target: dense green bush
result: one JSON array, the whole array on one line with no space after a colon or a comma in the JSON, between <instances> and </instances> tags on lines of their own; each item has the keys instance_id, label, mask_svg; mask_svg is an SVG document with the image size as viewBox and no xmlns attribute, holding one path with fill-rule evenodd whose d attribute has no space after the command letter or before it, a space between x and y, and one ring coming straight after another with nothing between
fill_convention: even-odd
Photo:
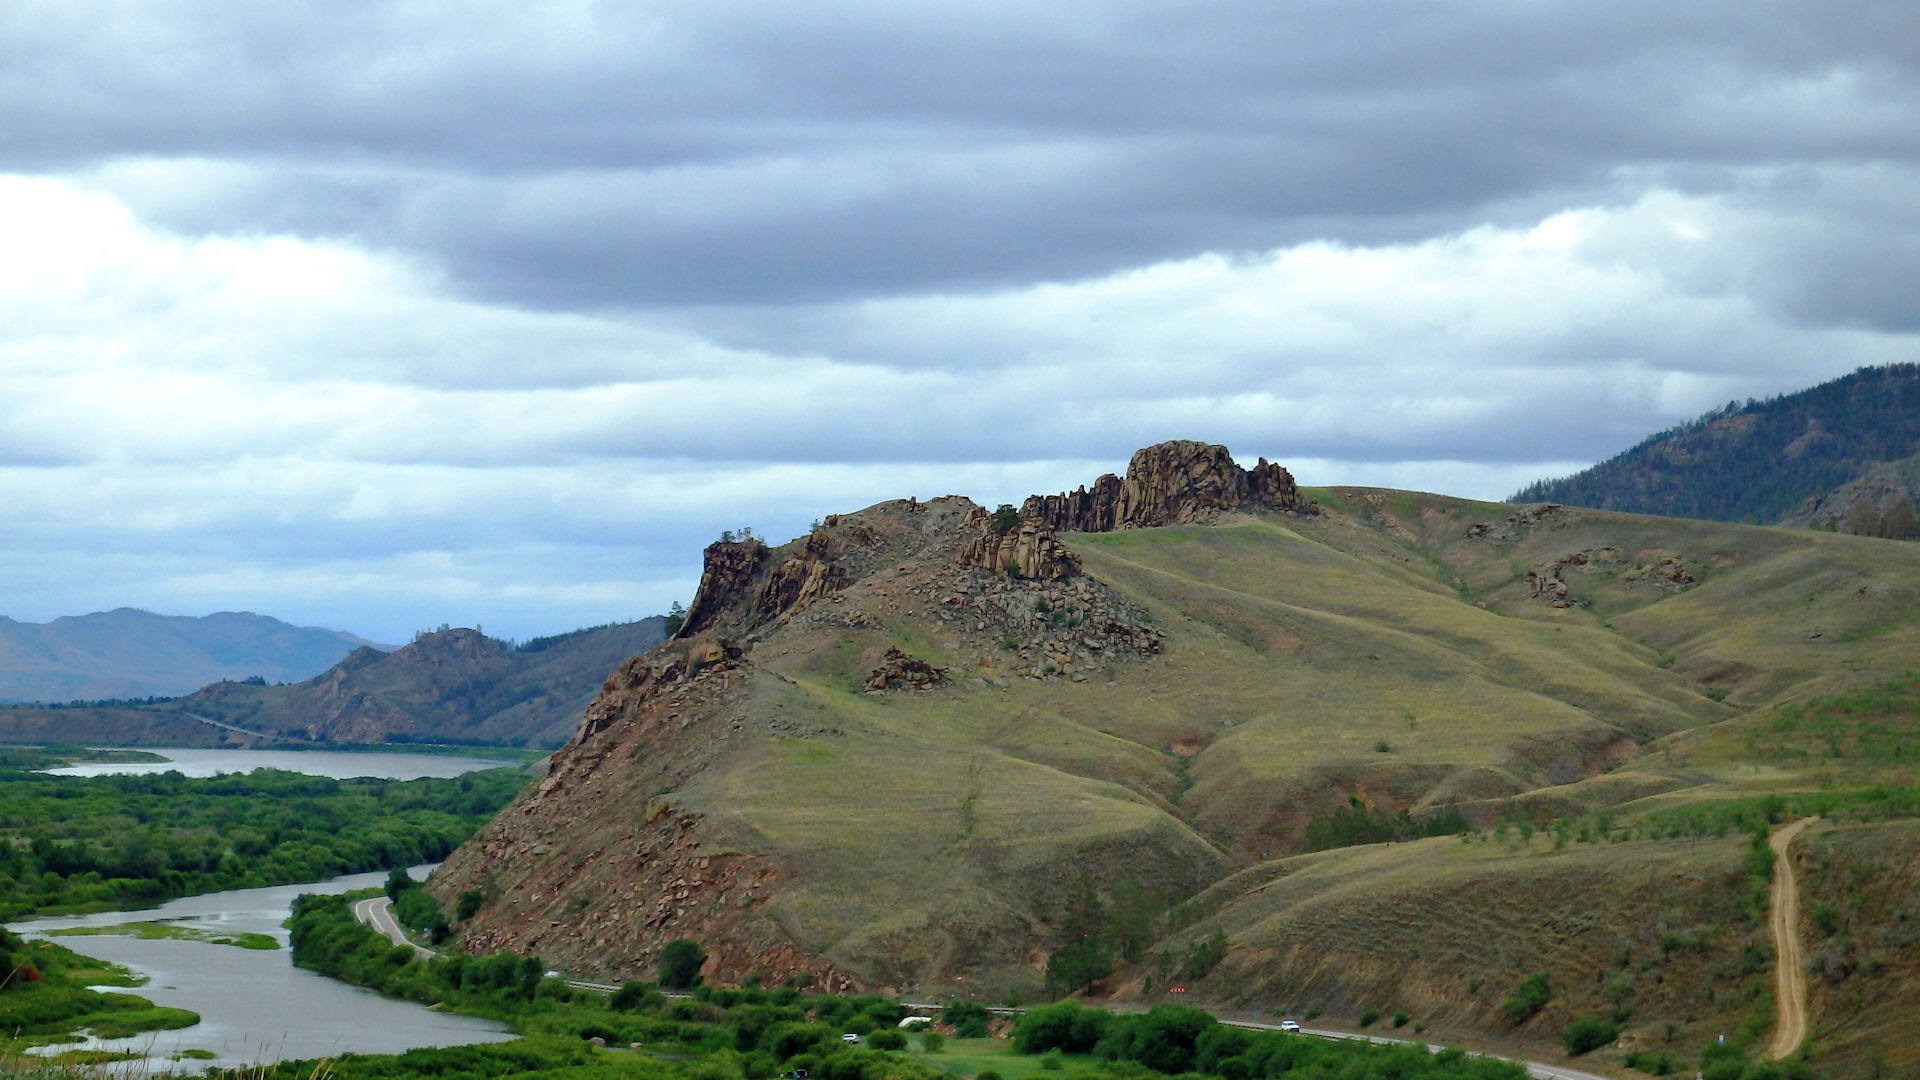
<instances>
[{"instance_id":1,"label":"dense green bush","mask_svg":"<svg viewBox=\"0 0 1920 1080\"><path fill-rule=\"evenodd\" d=\"M687 939L676 939L666 943L660 951L658 960L660 985L673 989L686 989L695 986L700 980L700 971L706 960L706 955L697 942Z\"/></svg>"},{"instance_id":2,"label":"dense green bush","mask_svg":"<svg viewBox=\"0 0 1920 1080\"><path fill-rule=\"evenodd\" d=\"M1583 1015L1574 1019L1564 1031L1563 1042L1567 1053L1571 1056L1579 1056L1612 1043L1619 1037L1619 1029L1616 1023L1608 1018L1596 1015Z\"/></svg>"},{"instance_id":3,"label":"dense green bush","mask_svg":"<svg viewBox=\"0 0 1920 1080\"><path fill-rule=\"evenodd\" d=\"M1551 987L1548 973L1542 972L1527 977L1517 985L1512 995L1503 1001L1499 1007L1500 1014L1511 1024L1518 1025L1533 1017L1551 1000Z\"/></svg>"},{"instance_id":4,"label":"dense green bush","mask_svg":"<svg viewBox=\"0 0 1920 1080\"><path fill-rule=\"evenodd\" d=\"M941 1009L941 1019L955 1028L956 1038L982 1038L987 1036L990 1014L986 1006L978 1002L955 999Z\"/></svg>"}]
</instances>

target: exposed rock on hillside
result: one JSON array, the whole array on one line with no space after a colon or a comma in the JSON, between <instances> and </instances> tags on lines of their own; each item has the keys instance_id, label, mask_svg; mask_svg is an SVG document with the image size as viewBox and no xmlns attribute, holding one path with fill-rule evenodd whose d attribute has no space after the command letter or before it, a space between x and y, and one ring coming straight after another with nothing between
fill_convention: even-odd
<instances>
[{"instance_id":1,"label":"exposed rock on hillside","mask_svg":"<svg viewBox=\"0 0 1920 1080\"><path fill-rule=\"evenodd\" d=\"M1003 533L997 530L990 515L982 508L977 508L963 520L963 528L976 529L976 534L964 544L959 559L963 565L995 573L1008 573L1018 578L1046 580L1070 578L1079 571L1079 560L1052 532L1031 523L1022 523Z\"/></svg>"},{"instance_id":2,"label":"exposed rock on hillside","mask_svg":"<svg viewBox=\"0 0 1920 1080\"><path fill-rule=\"evenodd\" d=\"M914 657L891 645L887 650L883 663L872 671L865 683L868 692L880 692L893 689L929 690L948 681L947 669L935 666L922 659Z\"/></svg>"},{"instance_id":3,"label":"exposed rock on hillside","mask_svg":"<svg viewBox=\"0 0 1920 1080\"><path fill-rule=\"evenodd\" d=\"M1209 521L1222 512L1243 509L1309 514L1315 512L1312 502L1300 494L1288 470L1262 458L1252 471L1237 466L1226 447L1193 441L1169 441L1145 448L1132 455L1125 480L1106 473L1091 486L1060 495L1032 496L1023 505L1021 515L1060 531L1099 532Z\"/></svg>"}]
</instances>

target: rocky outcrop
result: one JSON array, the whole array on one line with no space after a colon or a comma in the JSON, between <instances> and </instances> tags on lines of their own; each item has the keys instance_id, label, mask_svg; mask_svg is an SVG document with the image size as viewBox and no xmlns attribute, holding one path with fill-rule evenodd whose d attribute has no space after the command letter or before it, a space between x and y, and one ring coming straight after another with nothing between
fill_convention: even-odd
<instances>
[{"instance_id":1,"label":"rocky outcrop","mask_svg":"<svg viewBox=\"0 0 1920 1080\"><path fill-rule=\"evenodd\" d=\"M1524 583L1529 599L1542 600L1561 608L1581 606L1587 602L1572 595L1566 578L1570 572L1617 576L1625 585L1676 592L1696 584L1697 580L1682 557L1651 548L1630 558L1618 548L1609 546L1570 553L1526 572Z\"/></svg>"},{"instance_id":2,"label":"rocky outcrop","mask_svg":"<svg viewBox=\"0 0 1920 1080\"><path fill-rule=\"evenodd\" d=\"M1286 468L1261 458L1254 469L1241 469L1224 446L1191 441L1171 441L1144 448L1133 455L1124 480L1107 473L1090 487L1058 495L1028 497L1021 510L1022 517L1058 531L1100 532L1210 521L1227 510L1249 510L1307 514L1316 512L1312 502L1301 495Z\"/></svg>"},{"instance_id":3,"label":"rocky outcrop","mask_svg":"<svg viewBox=\"0 0 1920 1080\"><path fill-rule=\"evenodd\" d=\"M852 578L844 569L829 560L830 535L825 527L810 533L802 551L786 560L769 575L755 604L753 617L756 622L762 622L806 606L847 586Z\"/></svg>"},{"instance_id":4,"label":"rocky outcrop","mask_svg":"<svg viewBox=\"0 0 1920 1080\"><path fill-rule=\"evenodd\" d=\"M691 638L706 630L749 589L767 549L757 540L749 539L744 541L721 541L711 544L705 549L703 574L694 600L675 638Z\"/></svg>"},{"instance_id":5,"label":"rocky outcrop","mask_svg":"<svg viewBox=\"0 0 1920 1080\"><path fill-rule=\"evenodd\" d=\"M1079 559L1050 531L1027 521L1001 532L992 517L982 508L976 508L963 520L963 530L973 530L973 535L962 545L960 564L996 574L1007 573L1027 580L1055 580L1073 577L1080 571Z\"/></svg>"},{"instance_id":6,"label":"rocky outcrop","mask_svg":"<svg viewBox=\"0 0 1920 1080\"><path fill-rule=\"evenodd\" d=\"M870 693L895 689L930 690L948 681L947 669L935 666L925 660L913 656L891 645L887 650L881 665L872 670L864 686Z\"/></svg>"}]
</instances>

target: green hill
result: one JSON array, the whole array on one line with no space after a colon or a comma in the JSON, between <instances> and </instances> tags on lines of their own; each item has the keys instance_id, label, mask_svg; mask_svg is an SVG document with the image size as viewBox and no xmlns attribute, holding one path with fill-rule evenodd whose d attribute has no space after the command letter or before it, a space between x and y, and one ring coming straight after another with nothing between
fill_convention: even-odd
<instances>
[{"instance_id":1,"label":"green hill","mask_svg":"<svg viewBox=\"0 0 1920 1080\"><path fill-rule=\"evenodd\" d=\"M488 899L460 934L469 949L509 948L608 979L647 975L660 944L683 935L703 941L715 980L794 978L918 994L1039 992L1050 960L1095 929L1118 951L1110 994L1157 995L1221 931L1220 981L1192 978L1196 996L1275 1009L1387 1007L1387 984L1456 1031L1557 1044L1559 1011L1516 1033L1495 1025L1504 982L1537 959L1583 982L1561 1000L1583 1008L1602 998L1620 947L1634 965L1663 950L1665 989L1634 989L1642 1023L1697 1039L1714 1023L1744 1024L1756 971L1739 832L1669 838L1633 824L1649 813L1767 792L1832 790L1848 777L1754 766L1743 735L1688 741L1897 678L1920 643L1920 547L1870 538L1546 505L1518 506L1359 488L1320 489L1235 509L1231 499L1287 487L1188 473L1188 489L1128 476L1125 502L1184 524L1056 535L1035 521L1005 522L960 497L870 506L787 545L714 544L684 635L622 665L541 782L435 876L443 900L477 889ZM1506 821L1539 833L1526 846L1443 838L1302 855L1325 842L1469 829L1489 836ZM1337 864L1358 875L1262 914L1267 881ZM1372 900L1324 909L1309 933L1280 912L1336 894ZM1554 822L1587 822L1588 841L1555 850ZM1366 958L1300 941L1371 941ZM1178 446L1160 456L1178 462L1216 460ZM1610 815L1606 844L1592 840L1595 815ZM1514 947L1474 949L1499 933ZM1557 913L1536 927L1534 901Z\"/></svg>"},{"instance_id":2,"label":"green hill","mask_svg":"<svg viewBox=\"0 0 1920 1080\"><path fill-rule=\"evenodd\" d=\"M1900 364L1864 369L1801 392L1740 404L1736 402L1649 438L1620 455L1566 478L1539 481L1515 494L1511 501L1522 503L1547 501L1604 509L1715 520L1772 523L1787 521L1804 505L1862 477L1876 466L1920 453L1920 365Z\"/></svg>"}]
</instances>

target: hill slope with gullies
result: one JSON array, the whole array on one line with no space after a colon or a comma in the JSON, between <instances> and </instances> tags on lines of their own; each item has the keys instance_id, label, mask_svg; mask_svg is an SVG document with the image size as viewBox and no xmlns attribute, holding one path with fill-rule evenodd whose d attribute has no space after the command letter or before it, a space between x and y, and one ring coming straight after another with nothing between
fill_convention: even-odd
<instances>
[{"instance_id":1,"label":"hill slope with gullies","mask_svg":"<svg viewBox=\"0 0 1920 1080\"><path fill-rule=\"evenodd\" d=\"M1760 401L1732 404L1647 439L1624 453L1571 476L1537 482L1513 496L1515 502L1549 501L1607 509L1718 520L1775 523L1798 519L1845 526L1857 499L1842 489L1884 464L1920 454L1920 365L1898 364L1863 369L1813 388ZM1860 526L1846 531L1879 535L1862 510Z\"/></svg>"},{"instance_id":2,"label":"hill slope with gullies","mask_svg":"<svg viewBox=\"0 0 1920 1080\"><path fill-rule=\"evenodd\" d=\"M389 653L362 646L316 677L283 686L222 680L175 700L143 704L105 703L82 707L0 707L0 742L96 742L114 745L243 746L270 744L431 743L553 748L569 738L609 672L628 657L653 647L665 637L665 617L584 629L512 646L470 629L442 629Z\"/></svg>"},{"instance_id":3,"label":"hill slope with gullies","mask_svg":"<svg viewBox=\"0 0 1920 1080\"><path fill-rule=\"evenodd\" d=\"M444 901L477 889L486 901L460 931L468 949L508 948L607 979L650 976L661 943L690 936L707 946L711 979L784 979L921 994L1035 992L1050 961L1094 937L1115 948L1102 992L1153 999L1176 977L1205 1000L1343 1014L1393 1003L1389 986L1454 1030L1556 1044L1563 1009L1605 999L1608 974L1661 955L1633 1021L1686 1038L1749 1013L1755 952L1739 829L1672 839L1622 826L1656 809L1722 803L1793 770L1753 771L1744 735L1705 737L1897 676L1920 639L1920 547L1846 535L1364 489L1299 490L1278 465L1241 469L1221 447L1171 442L1135 454L1126 476L992 513L959 496L869 506L778 548L750 540L709 546L701 589L678 636L619 667L538 784L446 863L432 885ZM1497 1008L1530 963L1559 965L1559 996L1517 1028ZM1323 850L1363 840L1463 831L1483 836ZM1549 824L1579 821L1588 843L1545 843Z\"/></svg>"}]
</instances>

